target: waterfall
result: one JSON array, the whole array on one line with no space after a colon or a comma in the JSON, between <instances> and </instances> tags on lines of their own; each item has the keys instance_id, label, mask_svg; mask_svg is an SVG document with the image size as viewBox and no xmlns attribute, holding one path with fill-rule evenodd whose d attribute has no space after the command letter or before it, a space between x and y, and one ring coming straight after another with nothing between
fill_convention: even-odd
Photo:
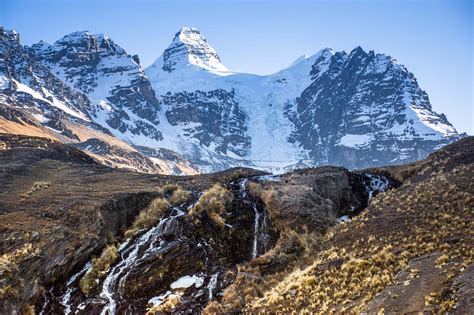
<instances>
[{"instance_id":1,"label":"waterfall","mask_svg":"<svg viewBox=\"0 0 474 315\"><path fill-rule=\"evenodd\" d=\"M191 204L188 208L183 206L170 208L157 224L151 228L123 241L118 247L118 259L111 267L104 279L98 282L99 292L91 297L84 299L78 304L77 296L81 296L79 285L79 281L92 266L91 260L81 270L67 280L64 293L57 301L64 307L65 314L70 314L87 311L101 309L101 314L114 314L120 309L126 308L128 303L124 296L127 281L143 263L158 253L163 252L178 242L186 241L182 234L183 222L180 218L195 204ZM269 219L267 210L263 207L261 201L257 202L251 198L246 186L249 179L245 178L238 182L240 195L245 210L253 211L254 221L249 227L253 233L251 258L257 257L268 250L270 237L268 233ZM207 297L211 301L215 294L218 286L218 278L222 271L214 266L208 266L208 259L206 249L211 247L204 238L199 240L198 247L203 247L206 256L205 260L206 270L201 271L198 275L203 278ZM150 299L154 304L167 299L166 292ZM198 299L201 291L194 292L189 296ZM51 294L51 299L46 302L54 301L54 294ZM177 235L170 239L170 234Z\"/></svg>"},{"instance_id":2,"label":"waterfall","mask_svg":"<svg viewBox=\"0 0 474 315\"><path fill-rule=\"evenodd\" d=\"M217 282L219 273L217 272L212 275L210 279L207 287L208 289L208 300L211 301L213 297L213 292L215 289L217 285Z\"/></svg>"},{"instance_id":3,"label":"waterfall","mask_svg":"<svg viewBox=\"0 0 474 315\"><path fill-rule=\"evenodd\" d=\"M98 295L108 301L101 313L102 315L115 313L117 303L114 294L120 291L116 290L121 288L125 282L128 276L136 264L165 247L169 244L161 238L165 234L172 229L173 225L179 217L186 213L177 208L173 208L171 215L165 218L162 218L158 224L136 239L132 242L126 241L119 247L119 252L122 260L113 267L105 279L102 286L102 292ZM140 256L141 249L146 249Z\"/></svg>"},{"instance_id":4,"label":"waterfall","mask_svg":"<svg viewBox=\"0 0 474 315\"><path fill-rule=\"evenodd\" d=\"M66 284L67 289L61 300L61 303L64 307L64 314L67 315L71 313L71 309L70 300L72 294L75 289L76 288L72 285L83 275L91 268L92 264L91 262L88 262L79 272L75 274L70 278Z\"/></svg>"},{"instance_id":5,"label":"waterfall","mask_svg":"<svg viewBox=\"0 0 474 315\"><path fill-rule=\"evenodd\" d=\"M252 207L254 214L254 221L253 230L254 234L252 248L252 260L260 255L259 254L266 252L268 249L269 240L268 229L268 224L269 220L267 210L263 209L259 210L257 206L257 203L249 199L246 187L248 180L247 178L240 180L240 194L242 198L244 203Z\"/></svg>"},{"instance_id":6,"label":"waterfall","mask_svg":"<svg viewBox=\"0 0 474 315\"><path fill-rule=\"evenodd\" d=\"M254 233L254 239L252 257L255 258L259 256L260 254L264 253L268 250L269 244L268 224L269 220L268 213L266 209L261 210L263 211L258 211L257 207L254 205L255 216Z\"/></svg>"},{"instance_id":7,"label":"waterfall","mask_svg":"<svg viewBox=\"0 0 474 315\"><path fill-rule=\"evenodd\" d=\"M253 243L252 258L256 258L258 255L258 249L259 233L259 229L260 213L257 209L256 205L253 205L254 213L254 238Z\"/></svg>"},{"instance_id":8,"label":"waterfall","mask_svg":"<svg viewBox=\"0 0 474 315\"><path fill-rule=\"evenodd\" d=\"M102 283L101 290L98 296L107 302L102 310L101 314L114 314L121 297L123 287L128 276L139 262L147 258L171 244L163 239L163 236L171 232L175 233L180 227L179 217L183 216L186 213L177 207L173 207L168 216L162 218L159 223L141 235L135 238L130 238L121 243L118 249L119 255L119 260L111 269ZM78 281L91 267L93 263L89 262L80 271L72 276L66 283L66 291L62 296L60 302L64 309L65 315L73 313L72 308L71 297L78 288ZM97 299L89 299L79 304L75 309L82 310L90 303L97 303Z\"/></svg>"},{"instance_id":9,"label":"waterfall","mask_svg":"<svg viewBox=\"0 0 474 315\"><path fill-rule=\"evenodd\" d=\"M369 185L366 185L366 192L367 190L369 200L373 197L374 193L383 192L385 192L389 187L390 182L389 181L385 176L367 173L365 174L369 179Z\"/></svg>"}]
</instances>

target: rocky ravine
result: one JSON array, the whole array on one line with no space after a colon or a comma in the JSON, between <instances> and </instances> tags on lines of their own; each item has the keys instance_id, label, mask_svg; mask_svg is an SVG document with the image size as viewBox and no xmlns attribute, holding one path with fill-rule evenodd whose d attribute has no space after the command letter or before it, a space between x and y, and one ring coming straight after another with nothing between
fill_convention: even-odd
<instances>
[{"instance_id":1,"label":"rocky ravine","mask_svg":"<svg viewBox=\"0 0 474 315\"><path fill-rule=\"evenodd\" d=\"M273 224L262 201L252 196L251 182L272 183L284 186L286 175L278 179L247 169L239 169L195 177L154 176L110 169L99 165L78 150L53 141L37 138L3 135L1 156L3 192L1 196L2 226L2 262L4 269L2 281L2 308L7 311L18 311L31 304L46 313L77 309L87 313L100 313L104 309L145 311L151 299L156 302L158 296L169 296L170 286L182 277L189 276L198 281L187 290L177 290L181 295L181 302L175 310L202 310L210 299L220 299L223 289L232 283L237 265L252 260L271 248L279 238L279 229ZM306 200L299 210L309 225L322 231L337 222L337 217L345 213L357 213L367 202L370 178L362 174L349 172L340 168L327 168L322 170L308 171L299 187L306 187L296 199ZM86 296L78 286L92 257L99 255L106 244L117 244L119 257L101 280L98 289ZM231 196L221 216L226 225L219 226L209 213L196 216L188 214L195 203L203 203L203 194L215 183L221 183ZM141 230L128 238L123 233L133 225L134 217L159 196L170 199L170 203L163 211L161 219L149 229ZM190 192L187 200L176 202L160 189L172 183ZM322 191L314 191L310 186L329 181L332 186ZM318 203L324 204L324 212L313 211L313 206ZM296 215L294 225L302 223Z\"/></svg>"},{"instance_id":2,"label":"rocky ravine","mask_svg":"<svg viewBox=\"0 0 474 315\"><path fill-rule=\"evenodd\" d=\"M288 311L295 309L314 311L351 309L372 312L384 308L391 311L452 309L465 310L471 304L467 298L472 287L469 274L473 251L471 239L473 187L471 182L474 145L472 137L460 141L414 165L351 172L343 168L329 167L301 170L278 176L271 176L249 169L235 169L207 175L180 177L141 174L104 167L76 149L51 140L30 137L2 135L0 139L0 179L3 189L0 193L1 305L2 313L36 312L49 313L75 312L93 314L130 311L135 313L194 312L225 313L246 310ZM332 296L344 282L345 271L363 261L372 269L373 275L363 274L354 296ZM443 187L450 206L426 193L434 181ZM329 288L328 301L318 295L322 284ZM317 283L334 273L342 275L330 283ZM372 257L374 251L387 255L379 262ZM407 306L402 300L409 293L414 302ZM366 283L364 277L375 279L383 275L376 284ZM386 297L398 290L397 297ZM424 283L422 291L417 283Z\"/></svg>"}]
</instances>

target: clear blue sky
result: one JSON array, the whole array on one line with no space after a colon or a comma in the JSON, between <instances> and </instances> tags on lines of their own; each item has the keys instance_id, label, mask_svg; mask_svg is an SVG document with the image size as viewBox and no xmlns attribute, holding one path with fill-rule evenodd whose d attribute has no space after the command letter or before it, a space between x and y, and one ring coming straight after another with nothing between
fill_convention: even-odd
<instances>
[{"instance_id":1,"label":"clear blue sky","mask_svg":"<svg viewBox=\"0 0 474 315\"><path fill-rule=\"evenodd\" d=\"M137 0L133 1L111 0L0 0L0 24L19 31L24 44L31 44L43 39L51 43L66 34L78 30L88 30L94 33L105 33L130 53L139 55L144 66L151 64L169 44L174 34L183 26L193 26L199 28L220 55L223 62L229 69L264 74L272 73L286 66L302 54L312 54L325 47L349 51L359 44L366 50L373 50L391 55L415 74L422 88L428 92L434 109L439 112L444 112L458 130L474 134L473 75L473 33L474 0L424 1L301 1L295 0L281 1L179 1Z\"/></svg>"}]
</instances>

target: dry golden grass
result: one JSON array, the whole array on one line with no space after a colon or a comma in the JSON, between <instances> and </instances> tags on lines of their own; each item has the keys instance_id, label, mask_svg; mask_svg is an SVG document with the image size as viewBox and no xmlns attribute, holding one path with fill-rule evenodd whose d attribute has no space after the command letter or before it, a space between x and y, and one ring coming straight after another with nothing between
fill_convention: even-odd
<instances>
[{"instance_id":1,"label":"dry golden grass","mask_svg":"<svg viewBox=\"0 0 474 315\"><path fill-rule=\"evenodd\" d=\"M36 314L34 305L29 304L25 304L21 309L21 315L34 315Z\"/></svg>"},{"instance_id":2,"label":"dry golden grass","mask_svg":"<svg viewBox=\"0 0 474 315\"><path fill-rule=\"evenodd\" d=\"M170 199L171 204L175 206L178 206L188 201L190 196L189 192L185 190L180 187L178 187L172 194L171 198Z\"/></svg>"},{"instance_id":3,"label":"dry golden grass","mask_svg":"<svg viewBox=\"0 0 474 315\"><path fill-rule=\"evenodd\" d=\"M247 185L247 189L251 197L255 199L260 199L262 196L263 189L262 184L251 181L249 181Z\"/></svg>"},{"instance_id":4,"label":"dry golden grass","mask_svg":"<svg viewBox=\"0 0 474 315\"><path fill-rule=\"evenodd\" d=\"M0 280L4 281L4 280L8 279L10 280L14 280L19 270L17 264L10 259L6 257L2 256L0 259L0 276L1 274ZM10 282L6 285L3 285L0 289L0 299L6 299L9 297L17 297L19 293L18 288L10 283L14 281L7 281Z\"/></svg>"},{"instance_id":5,"label":"dry golden grass","mask_svg":"<svg viewBox=\"0 0 474 315\"><path fill-rule=\"evenodd\" d=\"M223 309L220 303L214 301L210 301L206 306L203 311L202 314L205 315L210 315L223 314Z\"/></svg>"},{"instance_id":6,"label":"dry golden grass","mask_svg":"<svg viewBox=\"0 0 474 315\"><path fill-rule=\"evenodd\" d=\"M0 283L3 283L2 287L0 287L0 299L11 297L16 297L18 296L23 285L18 277L19 270L19 266L25 261L34 256L39 254L40 249L34 246L30 243L24 243L22 246L11 252L7 252L0 256ZM23 237L27 238L28 234Z\"/></svg>"},{"instance_id":7,"label":"dry golden grass","mask_svg":"<svg viewBox=\"0 0 474 315\"><path fill-rule=\"evenodd\" d=\"M134 235L139 231L143 229L149 229L158 223L161 218L171 205L178 206L188 201L190 197L190 193L178 185L172 184L166 184L158 190L159 197L155 198L146 209L142 210L136 218L130 229L125 232L125 237L130 237Z\"/></svg>"},{"instance_id":8,"label":"dry golden grass","mask_svg":"<svg viewBox=\"0 0 474 315\"><path fill-rule=\"evenodd\" d=\"M22 200L26 199L32 195L39 190L48 188L51 184L50 182L35 182L31 188L28 191L21 195L22 199Z\"/></svg>"},{"instance_id":9,"label":"dry golden grass","mask_svg":"<svg viewBox=\"0 0 474 315\"><path fill-rule=\"evenodd\" d=\"M403 196L397 190L376 196L369 209L349 223L338 226L334 232L325 237L325 249L318 254L311 265L301 270L297 269L286 276L284 280L265 293L263 297L247 304L246 310L250 312L269 310L283 313L298 309L315 311L319 313L345 312L354 313L362 311L369 301L388 284L402 268L406 267L409 260L440 249L442 254L437 261L437 266L442 268L449 262L461 260L463 266L468 266L474 260L474 250L464 242L450 243L448 237L469 235L473 227L473 217L474 199L472 195L460 190L448 180L444 174L441 174L415 187L413 191ZM405 221L384 225L382 231L377 227L384 223L376 220L391 220L379 214L389 212L387 207L392 209L392 205L399 205L391 211L402 211ZM378 235L367 234L367 238L353 241L352 234L364 235L364 230L371 231L378 230ZM452 306L452 301L444 301L441 310ZM399 228L400 223L404 229Z\"/></svg>"},{"instance_id":10,"label":"dry golden grass","mask_svg":"<svg viewBox=\"0 0 474 315\"><path fill-rule=\"evenodd\" d=\"M295 312L327 314L336 312L345 313L360 313L375 295L391 283L398 272L407 266L410 260L435 251L442 251L437 263L439 269L459 261L457 269L443 270L449 280L473 262L474 250L468 241L454 243L449 240L457 235L462 238L471 233L474 227L474 196L465 190L465 186L457 186L452 180L468 181L472 171L469 166L460 166L445 175L444 168L445 162L441 159L432 170L428 164L422 164L416 170L411 166L400 172L400 180L406 182L402 188L377 195L371 202L368 209L348 223L341 224L331 230L323 237L306 233L297 233L281 222L277 191L272 188L263 189L257 185L247 188L263 200L270 214L272 225L278 225L280 237L275 247L249 264L240 266L239 270L247 274L254 274L258 281L238 276L225 291L220 305L213 304L211 309L222 309L222 314L244 309L244 313L290 313ZM453 298L448 297L444 300L436 300L432 310L436 312L448 310L453 307ZM411 177L420 172L433 176L419 180L414 185L410 181ZM411 272L416 275L416 270Z\"/></svg>"},{"instance_id":11,"label":"dry golden grass","mask_svg":"<svg viewBox=\"0 0 474 315\"><path fill-rule=\"evenodd\" d=\"M223 187L219 184L215 184L201 196L197 204L189 211L189 215L194 218L196 223L201 222L204 212L212 222L218 227L222 229L225 225L224 219L220 216L224 213L226 207L232 202L233 195L230 191Z\"/></svg>"},{"instance_id":12,"label":"dry golden grass","mask_svg":"<svg viewBox=\"0 0 474 315\"><path fill-rule=\"evenodd\" d=\"M96 291L98 287L97 279L102 279L106 276L109 271L111 266L116 260L118 256L118 251L116 245L108 245L103 251L99 257L92 260L92 267L83 277L80 282L80 287L82 292L87 296Z\"/></svg>"},{"instance_id":13,"label":"dry golden grass","mask_svg":"<svg viewBox=\"0 0 474 315\"><path fill-rule=\"evenodd\" d=\"M146 209L141 211L135 220L131 228L125 232L125 237L131 237L137 232L142 229L146 229L150 228L158 223L163 215L169 207L170 205L166 199L159 197L154 199Z\"/></svg>"},{"instance_id":14,"label":"dry golden grass","mask_svg":"<svg viewBox=\"0 0 474 315\"><path fill-rule=\"evenodd\" d=\"M164 197L169 198L170 198L175 191L179 188L180 188L178 185L174 184L167 184L160 188L160 190Z\"/></svg>"},{"instance_id":15,"label":"dry golden grass","mask_svg":"<svg viewBox=\"0 0 474 315\"><path fill-rule=\"evenodd\" d=\"M171 313L171 311L177 307L181 302L181 296L177 294L171 294L166 300L165 302L159 305L154 306L148 309L146 314L149 315L159 314L166 313Z\"/></svg>"}]
</instances>

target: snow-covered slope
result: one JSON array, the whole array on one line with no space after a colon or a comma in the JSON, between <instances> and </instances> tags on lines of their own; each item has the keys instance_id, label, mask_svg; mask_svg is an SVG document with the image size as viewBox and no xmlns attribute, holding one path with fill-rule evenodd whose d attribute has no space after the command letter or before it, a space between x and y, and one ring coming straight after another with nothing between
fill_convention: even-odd
<instances>
[{"instance_id":1,"label":"snow-covered slope","mask_svg":"<svg viewBox=\"0 0 474 315\"><path fill-rule=\"evenodd\" d=\"M192 160L202 164L202 156L217 153L225 159L231 158L248 165L278 171L288 168L324 164L340 164L350 167L364 167L383 164L398 163L423 158L427 154L458 137L457 132L444 116L436 114L432 109L426 93L420 89L412 73L389 56L367 52L358 47L350 53L332 51L329 47L311 56L300 57L287 68L271 75L263 76L229 71L221 62L220 58L204 37L195 29L183 28L174 38L169 48L149 67L145 70L163 107L161 121L172 123L160 145L182 152ZM225 107L221 105L230 101L238 114L221 122L213 118L225 113ZM231 124L230 133L215 132L227 124ZM186 143L194 143L192 153L181 147ZM181 60L170 69L165 60ZM238 142L238 146L224 146L230 139ZM214 60L213 66L206 65L206 60ZM219 100L215 100L216 93L222 96Z\"/></svg>"},{"instance_id":2,"label":"snow-covered slope","mask_svg":"<svg viewBox=\"0 0 474 315\"><path fill-rule=\"evenodd\" d=\"M144 138L152 143L163 138L158 127L160 122L158 117L159 105L151 86L140 65L138 56L132 56L106 36L101 34L94 35L86 31L70 33L51 45L41 42L30 47L34 56L56 76L73 88L88 95L93 105L93 109L89 112L93 121L103 126L119 137L132 143L139 142Z\"/></svg>"},{"instance_id":3,"label":"snow-covered slope","mask_svg":"<svg viewBox=\"0 0 474 315\"><path fill-rule=\"evenodd\" d=\"M422 158L442 146L461 137L444 116L433 111L427 95L419 86L413 74L391 57L358 47L349 53L324 49L311 56L302 56L281 71L265 76L229 70L207 40L197 29L184 27L174 37L170 45L153 64L144 70L140 64L138 56L132 56L106 35L94 35L86 31L72 33L51 44L41 42L29 48L21 46L16 33L2 30L1 52L7 62L1 63L0 98L7 104L26 107L53 130L71 136L63 119L106 133L133 146L153 160L164 157L173 160L178 156L185 168L197 168L204 173L236 166L250 166L278 172L294 168L326 164L335 164L355 168L406 162ZM162 167L167 160L160 160Z\"/></svg>"},{"instance_id":4,"label":"snow-covered slope","mask_svg":"<svg viewBox=\"0 0 474 315\"><path fill-rule=\"evenodd\" d=\"M114 167L123 167L142 172L174 174L192 174L197 173L181 155L173 154L173 161L160 156L148 157L135 148L122 141L122 137L117 138L109 131L117 131L105 120L101 120L97 105L104 104L110 108L119 107L115 115L122 113L128 107L132 107L131 112L141 113L149 119L149 104L145 104L145 108L139 109L145 102L136 94L144 90L149 92L156 104L151 103L151 108L158 103L149 84L143 83L145 77L142 70L134 71L133 66L124 58L118 62L98 62L100 53L94 55L82 51L82 38L91 36L85 32L71 34L60 40L58 46L52 46L42 42L30 49L21 45L19 34L0 27L0 112L1 132L5 132L47 137L73 145L85 151L102 163ZM50 64L38 56L39 52L49 53L54 60L64 61L68 57L74 66ZM124 52L119 46L111 49L124 57ZM144 126L134 121L132 131ZM100 86L104 94L103 97L95 97ZM117 120L119 125L128 121L122 117ZM92 42L92 47L95 39L89 38L86 42L86 46ZM116 64L128 65L121 67L119 76ZM67 47L72 51L60 50L59 45ZM112 54L104 58L110 61L115 58ZM115 84L104 85L105 81ZM117 130L120 136L125 135ZM98 37L105 41L105 37ZM102 42L101 47L106 45Z\"/></svg>"}]
</instances>

